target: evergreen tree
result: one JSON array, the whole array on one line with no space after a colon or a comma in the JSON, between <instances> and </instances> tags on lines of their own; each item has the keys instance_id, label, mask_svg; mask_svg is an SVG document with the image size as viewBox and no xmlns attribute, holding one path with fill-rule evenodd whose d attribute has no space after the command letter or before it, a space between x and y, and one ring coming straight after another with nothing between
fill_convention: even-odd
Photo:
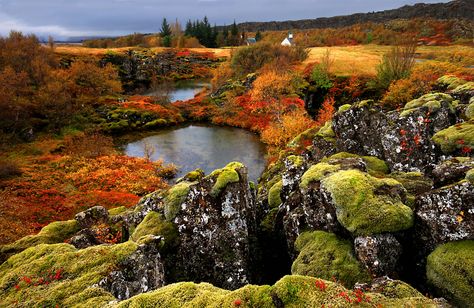
<instances>
[{"instance_id":1,"label":"evergreen tree","mask_svg":"<svg viewBox=\"0 0 474 308\"><path fill-rule=\"evenodd\" d=\"M236 24L235 19L231 27L230 36L230 45L235 46L239 44L239 38L238 34L239 34L238 28Z\"/></svg>"},{"instance_id":2,"label":"evergreen tree","mask_svg":"<svg viewBox=\"0 0 474 308\"><path fill-rule=\"evenodd\" d=\"M255 39L257 42L261 40L262 39L262 35L260 31L257 31L256 36L255 34Z\"/></svg>"},{"instance_id":3,"label":"evergreen tree","mask_svg":"<svg viewBox=\"0 0 474 308\"><path fill-rule=\"evenodd\" d=\"M163 37L163 38L167 36L171 36L171 30L170 26L167 21L166 18L163 18L162 24L160 32L160 36Z\"/></svg>"}]
</instances>

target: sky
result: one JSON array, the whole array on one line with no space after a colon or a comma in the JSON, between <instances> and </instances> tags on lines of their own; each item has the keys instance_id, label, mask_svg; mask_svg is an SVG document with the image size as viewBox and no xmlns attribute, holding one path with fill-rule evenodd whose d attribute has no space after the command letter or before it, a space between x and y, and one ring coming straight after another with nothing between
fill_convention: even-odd
<instances>
[{"instance_id":1,"label":"sky","mask_svg":"<svg viewBox=\"0 0 474 308\"><path fill-rule=\"evenodd\" d=\"M177 19L183 23L189 19L200 19L207 15L210 22L217 25L230 24L235 20L239 22L254 21L292 20L332 16L397 8L404 5L422 2L428 3L449 2L445 1L415 0L395 0L391 1L383 0L0 0L0 35L6 35L12 30L17 30L26 33L34 33L42 37L52 35L56 38L61 39L77 36L110 36L127 34L135 32L145 33L158 32L164 16L170 21Z\"/></svg>"}]
</instances>

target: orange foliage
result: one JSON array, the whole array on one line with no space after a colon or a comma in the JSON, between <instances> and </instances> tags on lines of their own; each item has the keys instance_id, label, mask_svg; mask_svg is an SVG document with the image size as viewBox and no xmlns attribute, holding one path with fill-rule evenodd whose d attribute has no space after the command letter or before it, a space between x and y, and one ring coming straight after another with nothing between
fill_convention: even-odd
<instances>
[{"instance_id":1,"label":"orange foliage","mask_svg":"<svg viewBox=\"0 0 474 308\"><path fill-rule=\"evenodd\" d=\"M262 141L272 146L277 147L281 147L287 144L288 142L301 133L314 125L314 123L308 116L305 111L300 109L288 113L282 116L281 123L277 122L272 122L268 127L263 130L261 135Z\"/></svg>"},{"instance_id":2,"label":"orange foliage","mask_svg":"<svg viewBox=\"0 0 474 308\"><path fill-rule=\"evenodd\" d=\"M320 125L318 126L324 125L327 121L331 120L333 116L335 111L334 104L334 98L330 97L331 98L327 98L323 103L322 106L319 111L316 118L316 125Z\"/></svg>"}]
</instances>

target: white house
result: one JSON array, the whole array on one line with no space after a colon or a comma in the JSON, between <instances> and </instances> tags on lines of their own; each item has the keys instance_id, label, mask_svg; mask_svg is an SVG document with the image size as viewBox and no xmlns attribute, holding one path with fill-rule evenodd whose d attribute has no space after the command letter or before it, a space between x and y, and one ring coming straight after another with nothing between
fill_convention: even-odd
<instances>
[{"instance_id":1,"label":"white house","mask_svg":"<svg viewBox=\"0 0 474 308\"><path fill-rule=\"evenodd\" d=\"M288 34L288 35L281 43L282 46L293 46L294 44L293 39L293 35L290 31Z\"/></svg>"}]
</instances>

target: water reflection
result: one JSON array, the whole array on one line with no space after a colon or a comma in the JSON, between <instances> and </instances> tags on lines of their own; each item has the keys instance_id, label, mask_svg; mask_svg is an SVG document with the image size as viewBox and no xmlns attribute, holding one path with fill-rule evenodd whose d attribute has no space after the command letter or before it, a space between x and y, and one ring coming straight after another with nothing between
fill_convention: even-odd
<instances>
[{"instance_id":1,"label":"water reflection","mask_svg":"<svg viewBox=\"0 0 474 308\"><path fill-rule=\"evenodd\" d=\"M179 171L178 176L183 176L188 172L200 167L207 175L214 170L220 168L233 161L239 161L243 163L248 167L250 181L256 181L263 171L265 163L265 148L256 135L242 129L222 127L213 127L194 125L184 127L171 129L165 129L152 136L146 137L137 141L129 143L125 146L125 151L126 155L137 157L145 157L145 149L148 145L153 149L151 157L153 160L162 159L166 162L175 164L179 166Z\"/></svg>"},{"instance_id":2,"label":"water reflection","mask_svg":"<svg viewBox=\"0 0 474 308\"><path fill-rule=\"evenodd\" d=\"M183 101L191 99L204 88L210 87L209 82L191 80L193 81L186 81L178 82L174 84L165 84L156 88L157 89L151 89L143 94L149 96L153 96L161 98L166 98L167 101L172 102L179 101Z\"/></svg>"}]
</instances>

